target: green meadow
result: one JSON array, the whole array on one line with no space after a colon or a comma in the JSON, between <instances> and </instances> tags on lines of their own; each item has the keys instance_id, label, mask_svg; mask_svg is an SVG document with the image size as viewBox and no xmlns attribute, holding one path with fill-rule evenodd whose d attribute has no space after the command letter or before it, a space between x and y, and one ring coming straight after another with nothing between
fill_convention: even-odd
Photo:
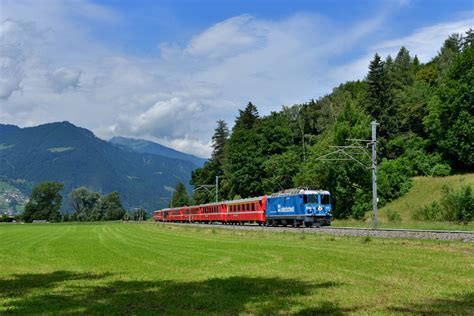
<instances>
[{"instance_id":1,"label":"green meadow","mask_svg":"<svg viewBox=\"0 0 474 316\"><path fill-rule=\"evenodd\" d=\"M0 314L104 314L236 315L243 314L260 315L283 314L307 315L322 314L441 314L472 315L474 308L474 247L472 243L399 239L387 239L270 232L266 231L245 231L174 226L169 224L92 223L88 224L0 224Z\"/></svg>"}]
</instances>

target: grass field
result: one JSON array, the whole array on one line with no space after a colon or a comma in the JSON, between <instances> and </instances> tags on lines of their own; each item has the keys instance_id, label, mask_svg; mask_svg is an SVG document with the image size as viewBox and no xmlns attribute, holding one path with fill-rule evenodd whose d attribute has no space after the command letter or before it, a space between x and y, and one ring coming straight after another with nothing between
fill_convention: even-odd
<instances>
[{"instance_id":1,"label":"grass field","mask_svg":"<svg viewBox=\"0 0 474 316\"><path fill-rule=\"evenodd\" d=\"M470 314L474 311L473 244L458 242L357 238L279 233L223 230L155 224L60 224L0 225L0 314L172 314L177 315L208 314L295 314L299 315L356 313L361 314L392 314L411 313Z\"/></svg>"},{"instance_id":2,"label":"grass field","mask_svg":"<svg viewBox=\"0 0 474 316\"><path fill-rule=\"evenodd\" d=\"M415 210L430 204L434 201L439 201L443 195L442 188L444 184L456 190L465 185L471 185L474 189L474 173L459 175L444 177L417 177L413 178L413 186L407 194L389 203L379 210L378 222L380 227L385 228L404 228L427 229L468 230L474 231L474 221L466 225L450 222L428 222L416 221L412 219L412 215ZM371 217L365 221L345 220L336 220L332 226L345 226L366 227L371 225ZM387 216L387 210L390 209L397 212L401 216L401 221L397 222L389 222ZM369 218L372 212L367 212Z\"/></svg>"}]
</instances>

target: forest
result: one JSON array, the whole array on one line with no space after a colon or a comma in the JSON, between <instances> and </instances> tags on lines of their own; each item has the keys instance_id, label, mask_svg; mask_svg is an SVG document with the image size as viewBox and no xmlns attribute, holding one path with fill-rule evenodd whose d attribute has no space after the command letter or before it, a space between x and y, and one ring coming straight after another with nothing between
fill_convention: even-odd
<instances>
[{"instance_id":1,"label":"forest","mask_svg":"<svg viewBox=\"0 0 474 316\"><path fill-rule=\"evenodd\" d=\"M230 131L225 121L219 120L212 140L213 154L203 167L193 172L191 184L196 187L215 184L215 176L219 177L219 200L251 197L267 194L294 187L312 187L326 189L332 193L335 218L349 218L362 219L371 208L372 189L371 182L370 157L356 148L352 152L362 164L349 160L323 160L317 159L334 150L333 146L352 145L351 139L371 139L371 121L377 121L377 157L379 206L383 205L407 192L411 186L411 178L415 176L441 176L473 172L474 160L474 31L470 30L463 34L453 34L447 38L435 57L427 63L421 63L416 55L402 46L395 57L375 55L368 66L368 73L362 80L346 82L333 89L331 93L316 100L310 100L306 103L286 106L266 116L259 115L258 107L251 102L238 113L233 127ZM191 199L181 199L181 204L200 204L215 200L215 189L195 191ZM466 187L461 195L472 205L472 188ZM176 196L175 207L180 200Z\"/></svg>"}]
</instances>

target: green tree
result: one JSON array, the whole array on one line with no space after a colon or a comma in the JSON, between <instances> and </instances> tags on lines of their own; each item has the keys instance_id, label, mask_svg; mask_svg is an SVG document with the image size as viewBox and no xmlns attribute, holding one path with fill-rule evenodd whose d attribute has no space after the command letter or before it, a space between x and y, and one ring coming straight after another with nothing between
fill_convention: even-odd
<instances>
[{"instance_id":1,"label":"green tree","mask_svg":"<svg viewBox=\"0 0 474 316\"><path fill-rule=\"evenodd\" d=\"M123 218L126 213L125 209L123 208L121 203L119 194L116 192L111 192L101 198L100 202L102 206L105 211L105 219L108 220L119 220L123 219Z\"/></svg>"},{"instance_id":2,"label":"green tree","mask_svg":"<svg viewBox=\"0 0 474 316\"><path fill-rule=\"evenodd\" d=\"M256 106L251 103L250 101L244 110L239 110L239 115L236 120L235 123L235 128L240 129L252 129L259 118L258 110Z\"/></svg>"},{"instance_id":3,"label":"green tree","mask_svg":"<svg viewBox=\"0 0 474 316\"><path fill-rule=\"evenodd\" d=\"M430 133L432 140L434 146L438 147L442 154L452 162L450 163L458 168L472 168L474 165L474 57L474 46L469 46L457 55L446 75L441 81L439 87L435 92L429 103L429 115L424 118L425 125Z\"/></svg>"},{"instance_id":4,"label":"green tree","mask_svg":"<svg viewBox=\"0 0 474 316\"><path fill-rule=\"evenodd\" d=\"M402 46L399 51L393 63L393 67L391 69L390 75L392 83L392 88L397 89L401 89L405 86L410 86L413 82L415 72L413 70L412 61L409 52L406 48Z\"/></svg>"},{"instance_id":5,"label":"green tree","mask_svg":"<svg viewBox=\"0 0 474 316\"><path fill-rule=\"evenodd\" d=\"M316 158L328 153L328 147L331 145L347 145L347 138L367 139L370 133L369 119L356 102L353 101L346 104L344 108L339 115L335 124L323 134L318 143L310 148L311 155L301 166L299 172L295 177L296 186L310 186L329 190L332 194L333 200L334 216L337 218L346 218L352 216L355 209L357 212L357 216L360 217L360 204L370 202L368 194L360 194L356 195L355 193L361 190L367 192L370 187L370 174L367 169L356 162L352 161L335 161L317 160ZM364 155L358 156L364 165L369 165L370 159ZM359 205L357 208L353 209L355 205ZM356 197L362 197L357 200Z\"/></svg>"},{"instance_id":6,"label":"green tree","mask_svg":"<svg viewBox=\"0 0 474 316\"><path fill-rule=\"evenodd\" d=\"M257 132L259 119L257 108L250 102L244 110L240 110L230 137L226 159L224 167L224 174L228 182L230 192L228 196L241 195L243 198L260 195L264 192L261 180L264 176L263 165L264 158L262 154L263 147L259 145L262 142L261 135Z\"/></svg>"},{"instance_id":7,"label":"green tree","mask_svg":"<svg viewBox=\"0 0 474 316\"><path fill-rule=\"evenodd\" d=\"M64 187L63 183L55 182L44 182L37 185L33 190L29 201L26 205L23 217L26 222L30 222L34 220L39 220L58 221L60 218L60 214L59 209L61 208L62 198L60 192Z\"/></svg>"},{"instance_id":8,"label":"green tree","mask_svg":"<svg viewBox=\"0 0 474 316\"><path fill-rule=\"evenodd\" d=\"M133 210L132 217L134 221L146 221L149 215L145 209L141 208L137 208Z\"/></svg>"},{"instance_id":9,"label":"green tree","mask_svg":"<svg viewBox=\"0 0 474 316\"><path fill-rule=\"evenodd\" d=\"M101 217L97 218L96 214L92 214L100 198L100 194L93 192L89 191L86 187L80 187L70 192L69 198L71 205L74 210L74 218L80 221L99 220L103 219Z\"/></svg>"},{"instance_id":10,"label":"green tree","mask_svg":"<svg viewBox=\"0 0 474 316\"><path fill-rule=\"evenodd\" d=\"M461 34L454 33L448 37L445 41L438 54L434 61L438 68L439 73L444 76L454 61L456 57L461 50L463 40Z\"/></svg>"},{"instance_id":11,"label":"green tree","mask_svg":"<svg viewBox=\"0 0 474 316\"><path fill-rule=\"evenodd\" d=\"M199 168L192 172L191 181L190 180L191 185L198 187L202 185L210 185L215 183L216 176L220 176L220 184L219 195L222 195L222 191L226 195L225 177L223 177L223 169L226 153L226 148L229 137L229 130L225 121L219 120L213 136L212 139L212 143L213 151L210 159L206 162L202 168ZM209 190L197 190L193 192L193 200L198 204L208 203L215 198L215 191Z\"/></svg>"},{"instance_id":12,"label":"green tree","mask_svg":"<svg viewBox=\"0 0 474 316\"><path fill-rule=\"evenodd\" d=\"M187 206L191 205L191 200L185 187L183 183L179 182L178 182L175 188L175 190L172 196L172 203L168 206L176 207Z\"/></svg>"},{"instance_id":13,"label":"green tree","mask_svg":"<svg viewBox=\"0 0 474 316\"><path fill-rule=\"evenodd\" d=\"M216 129L212 138L212 143L213 151L211 156L211 160L215 166L217 175L222 175L222 167L224 162L225 156L225 148L229 138L229 130L225 121L223 120L218 120Z\"/></svg>"},{"instance_id":14,"label":"green tree","mask_svg":"<svg viewBox=\"0 0 474 316\"><path fill-rule=\"evenodd\" d=\"M279 155L274 155L265 160L263 164L266 175L266 177L262 180L264 189L267 194L294 187L293 177L297 174L300 168L301 161L296 152L291 150L289 150L284 153Z\"/></svg>"},{"instance_id":15,"label":"green tree","mask_svg":"<svg viewBox=\"0 0 474 316\"><path fill-rule=\"evenodd\" d=\"M370 62L368 76L367 74L368 92L368 100L366 108L369 114L380 123L379 132L380 137L386 137L391 134L392 134L396 127L392 97L391 87L386 67L378 54L375 54L374 59Z\"/></svg>"}]
</instances>

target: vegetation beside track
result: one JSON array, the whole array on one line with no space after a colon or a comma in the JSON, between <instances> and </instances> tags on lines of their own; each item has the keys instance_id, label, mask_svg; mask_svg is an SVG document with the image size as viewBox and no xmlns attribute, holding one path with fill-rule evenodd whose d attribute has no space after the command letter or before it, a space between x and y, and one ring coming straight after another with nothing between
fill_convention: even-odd
<instances>
[{"instance_id":1,"label":"vegetation beside track","mask_svg":"<svg viewBox=\"0 0 474 316\"><path fill-rule=\"evenodd\" d=\"M468 243L410 240L344 237L213 229L155 224L90 223L86 225L72 224L4 225L0 226L0 266L0 314L51 313L59 314L78 313L109 314L268 314L287 313L303 315L327 313L414 313L469 314L474 307L472 268L474 245Z\"/></svg>"},{"instance_id":2,"label":"vegetation beside track","mask_svg":"<svg viewBox=\"0 0 474 316\"><path fill-rule=\"evenodd\" d=\"M419 229L459 230L474 231L474 221L467 224L460 224L455 222L425 221L417 221L413 219L413 214L416 210L440 201L443 195L443 187L446 186L454 190L458 190L464 186L469 186L474 187L474 173L443 177L413 177L413 185L409 192L397 199L389 203L379 210L378 217L379 228L396 228ZM331 225L337 227L372 227L371 212L367 212L365 220L335 220ZM399 219L391 219L387 214L391 212L395 212L399 215Z\"/></svg>"}]
</instances>

